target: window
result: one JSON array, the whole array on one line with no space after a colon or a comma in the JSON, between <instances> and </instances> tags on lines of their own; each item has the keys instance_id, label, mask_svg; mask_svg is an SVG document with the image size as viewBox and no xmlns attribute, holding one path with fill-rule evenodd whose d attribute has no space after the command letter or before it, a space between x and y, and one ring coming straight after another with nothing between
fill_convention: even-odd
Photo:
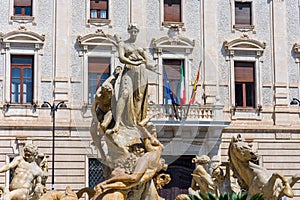
<instances>
[{"instance_id":1,"label":"window","mask_svg":"<svg viewBox=\"0 0 300 200\"><path fill-rule=\"evenodd\" d=\"M101 86L104 81L110 76L110 58L96 57L89 57L88 60L88 88L89 94L88 92L89 100L89 104L92 104L93 102L94 96L99 86Z\"/></svg>"},{"instance_id":2,"label":"window","mask_svg":"<svg viewBox=\"0 0 300 200\"><path fill-rule=\"evenodd\" d=\"M252 9L251 2L235 2L235 24L238 25L252 25Z\"/></svg>"},{"instance_id":3,"label":"window","mask_svg":"<svg viewBox=\"0 0 300 200\"><path fill-rule=\"evenodd\" d=\"M93 19L108 19L108 0L90 0L90 18Z\"/></svg>"},{"instance_id":4,"label":"window","mask_svg":"<svg viewBox=\"0 0 300 200\"><path fill-rule=\"evenodd\" d=\"M164 93L163 91L164 99L164 104L170 104L174 103L172 99L173 97L176 104L180 104L181 100L183 96L184 88L184 62L183 60L169 59L164 59L163 61L164 73L165 73L164 78Z\"/></svg>"},{"instance_id":5,"label":"window","mask_svg":"<svg viewBox=\"0 0 300 200\"><path fill-rule=\"evenodd\" d=\"M230 0L231 2L231 6L232 28L232 32L238 31L243 32L250 32L250 31L255 34L256 33L255 26L255 13L253 8L255 8L255 4L256 2L252 0Z\"/></svg>"},{"instance_id":6,"label":"window","mask_svg":"<svg viewBox=\"0 0 300 200\"><path fill-rule=\"evenodd\" d=\"M254 73L254 69L255 63L253 62L237 62L237 60L234 64L235 84L235 101L236 107L244 107L242 108L250 107L254 107L255 105L255 86Z\"/></svg>"},{"instance_id":7,"label":"window","mask_svg":"<svg viewBox=\"0 0 300 200\"><path fill-rule=\"evenodd\" d=\"M11 58L11 103L21 103L19 104L27 103L31 103L33 99L33 56L20 56L12 55Z\"/></svg>"},{"instance_id":8,"label":"window","mask_svg":"<svg viewBox=\"0 0 300 200\"><path fill-rule=\"evenodd\" d=\"M164 0L164 21L167 22L181 22L181 0Z\"/></svg>"},{"instance_id":9,"label":"window","mask_svg":"<svg viewBox=\"0 0 300 200\"><path fill-rule=\"evenodd\" d=\"M17 16L32 16L32 0L14 0L14 15Z\"/></svg>"},{"instance_id":10,"label":"window","mask_svg":"<svg viewBox=\"0 0 300 200\"><path fill-rule=\"evenodd\" d=\"M4 86L3 101L10 103L18 104L18 105L6 112L6 116L16 115L21 116L37 116L38 112L32 112L32 114L28 114L27 110L21 108L29 107L28 103L36 103L39 98L44 79L41 79L41 69L40 65L38 61L40 60L44 50L43 47L45 39L45 36L40 34L36 32L29 31L22 27L18 30L14 30L3 35L2 42L2 47L1 52L6 48L5 55L6 58L4 63L5 65L5 74L4 72L5 81ZM47 68L49 66L46 64ZM24 104L21 106L19 105Z\"/></svg>"},{"instance_id":11,"label":"window","mask_svg":"<svg viewBox=\"0 0 300 200\"><path fill-rule=\"evenodd\" d=\"M94 158L89 158L88 161L89 172L88 176L89 180L89 187L93 187L97 185L99 183L105 180L104 179L102 168L102 165L100 161L98 159Z\"/></svg>"},{"instance_id":12,"label":"window","mask_svg":"<svg viewBox=\"0 0 300 200\"><path fill-rule=\"evenodd\" d=\"M117 59L118 53L117 48L115 48L115 41L110 39L114 37L108 33L106 33L101 30L95 31L97 32L85 34L87 35L78 36L77 40L80 48L79 54L83 59L83 64L82 68L83 74L83 81L82 88L83 94L84 104L88 105L92 105L94 95L97 89L108 76L110 76L110 72L115 69L115 64ZM73 76L72 79L75 81L82 80L82 77L78 76L77 77ZM87 112L86 116L88 117L90 113Z\"/></svg>"}]
</instances>

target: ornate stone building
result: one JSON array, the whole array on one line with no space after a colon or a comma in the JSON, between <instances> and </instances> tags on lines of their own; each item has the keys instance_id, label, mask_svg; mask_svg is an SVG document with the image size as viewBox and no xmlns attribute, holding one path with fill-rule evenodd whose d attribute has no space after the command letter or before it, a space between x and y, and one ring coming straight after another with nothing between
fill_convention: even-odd
<instances>
[{"instance_id":1,"label":"ornate stone building","mask_svg":"<svg viewBox=\"0 0 300 200\"><path fill-rule=\"evenodd\" d=\"M172 200L172 195L185 191L191 180L190 174L193 166L190 159L196 155L208 154L214 162L227 161L227 148L231 137L240 133L247 141L251 142L260 156L259 164L270 170L278 171L287 176L299 173L300 165L300 138L298 134L300 127L300 105L290 105L291 100L300 96L299 66L300 50L300 2L296 0L230 0L226 1L210 0L66 0L1 0L0 5L0 30L1 34L0 75L0 105L2 109L0 116L0 166L8 162L16 155L21 154L24 144L33 143L39 146L40 151L48 155L50 163L55 160L54 165L49 165L49 188L51 188L53 171L55 188L62 190L68 185L75 190L92 185L101 178L96 160L98 153L91 141L89 130L91 115L90 110L96 88L111 74L116 66L122 66L118 58L117 39L116 34L123 40L128 39L127 26L131 23L137 23L140 29L136 44L146 49L152 62L158 65L157 73L149 72L149 113L160 113L153 120L159 131L159 137L166 147L163 154L169 164L169 172L173 177L173 182L162 192L165 197ZM63 100L67 108L57 107L54 124L49 108L40 108L44 101L57 104ZM189 105L198 71L200 75L197 85L195 102ZM0 174L0 185L8 185L11 176L7 174ZM176 105L172 104L172 100L168 91L166 81L167 76L169 82ZM300 184L295 184L296 199L300 199Z\"/></svg>"}]
</instances>

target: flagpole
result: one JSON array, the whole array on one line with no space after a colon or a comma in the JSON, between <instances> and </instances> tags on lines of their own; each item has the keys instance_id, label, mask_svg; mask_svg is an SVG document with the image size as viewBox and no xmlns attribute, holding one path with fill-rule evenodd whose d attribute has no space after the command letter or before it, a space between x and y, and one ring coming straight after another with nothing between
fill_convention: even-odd
<instances>
[{"instance_id":1,"label":"flagpole","mask_svg":"<svg viewBox=\"0 0 300 200\"><path fill-rule=\"evenodd\" d=\"M190 108L191 102L193 98L196 98L194 97L197 87L197 83L199 79L200 75L200 70L202 62L203 61L200 61L197 74L196 78L194 82L193 89L190 101L189 100L188 108L186 114L185 119L187 119Z\"/></svg>"}]
</instances>

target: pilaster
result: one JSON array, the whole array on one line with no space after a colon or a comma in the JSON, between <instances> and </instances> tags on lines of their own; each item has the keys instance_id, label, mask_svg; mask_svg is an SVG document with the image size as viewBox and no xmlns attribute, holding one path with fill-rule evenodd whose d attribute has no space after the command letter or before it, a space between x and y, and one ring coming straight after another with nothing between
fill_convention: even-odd
<instances>
[{"instance_id":1,"label":"pilaster","mask_svg":"<svg viewBox=\"0 0 300 200\"><path fill-rule=\"evenodd\" d=\"M63 0L65 1L56 0L55 3L55 26L54 44L55 42L54 51L54 67L53 65L54 71L54 100L67 100L68 98L69 79L70 75L69 73L70 59L70 51L69 45L72 44L71 37L71 27L72 23L70 22L72 11L72 0Z\"/></svg>"},{"instance_id":2,"label":"pilaster","mask_svg":"<svg viewBox=\"0 0 300 200\"><path fill-rule=\"evenodd\" d=\"M219 52L217 34L218 27L217 23L218 21L217 17L217 12L211 12L211 8L218 8L217 0L212 0L208 1L202 1L204 16L203 23L203 32L205 44L203 49L204 59L203 63L204 71L204 76L205 94L207 98L205 103L215 103L217 97L219 92L218 83L218 50Z\"/></svg>"}]
</instances>

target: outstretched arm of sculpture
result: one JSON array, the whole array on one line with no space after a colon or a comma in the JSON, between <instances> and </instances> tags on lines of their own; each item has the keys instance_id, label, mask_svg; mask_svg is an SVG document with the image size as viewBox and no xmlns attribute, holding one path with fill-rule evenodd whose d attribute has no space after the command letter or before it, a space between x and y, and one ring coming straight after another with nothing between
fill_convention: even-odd
<instances>
[{"instance_id":1,"label":"outstretched arm of sculpture","mask_svg":"<svg viewBox=\"0 0 300 200\"><path fill-rule=\"evenodd\" d=\"M18 156L14 158L12 162L5 165L0 168L0 173L8 171L8 170L16 168L19 164L21 160L21 158L22 157Z\"/></svg>"}]
</instances>

